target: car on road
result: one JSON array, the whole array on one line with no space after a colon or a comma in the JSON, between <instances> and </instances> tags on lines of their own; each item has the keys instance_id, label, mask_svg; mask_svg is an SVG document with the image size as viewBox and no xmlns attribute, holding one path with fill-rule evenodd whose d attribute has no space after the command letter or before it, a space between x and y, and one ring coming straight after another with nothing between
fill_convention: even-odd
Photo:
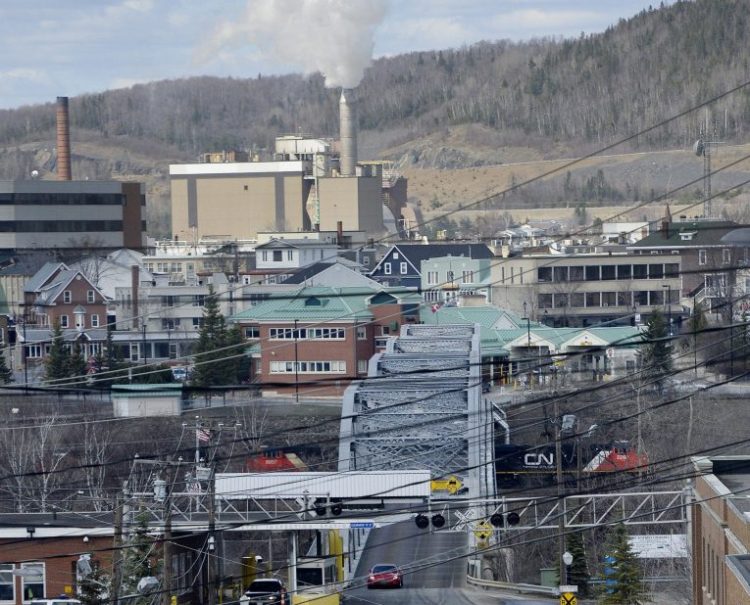
<instances>
[{"instance_id":1,"label":"car on road","mask_svg":"<svg viewBox=\"0 0 750 605\"><path fill-rule=\"evenodd\" d=\"M386 588L403 588L403 575L398 566L391 564L377 564L372 567L368 575L367 582L368 589L383 587Z\"/></svg>"},{"instance_id":2,"label":"car on road","mask_svg":"<svg viewBox=\"0 0 750 605\"><path fill-rule=\"evenodd\" d=\"M242 605L290 605L290 600L289 595L282 581L275 578L261 578L253 581L248 587L238 602Z\"/></svg>"}]
</instances>

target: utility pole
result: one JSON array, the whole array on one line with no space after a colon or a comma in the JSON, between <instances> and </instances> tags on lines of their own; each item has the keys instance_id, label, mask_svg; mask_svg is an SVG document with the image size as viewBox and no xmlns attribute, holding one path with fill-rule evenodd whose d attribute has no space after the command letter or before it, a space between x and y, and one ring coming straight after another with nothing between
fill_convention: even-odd
<instances>
[{"instance_id":1,"label":"utility pole","mask_svg":"<svg viewBox=\"0 0 750 605\"><path fill-rule=\"evenodd\" d=\"M172 533L171 494L173 482L171 469L168 466L166 476L166 490L164 504L164 524L163 547L163 581L162 598L161 600L163 605L170 605L171 601L172 583Z\"/></svg>"},{"instance_id":2,"label":"utility pole","mask_svg":"<svg viewBox=\"0 0 750 605\"><path fill-rule=\"evenodd\" d=\"M112 562L112 595L111 597L112 605L118 605L119 595L121 582L122 564L122 558L123 510L124 502L121 494L118 492L115 497L114 512L114 538Z\"/></svg>"},{"instance_id":3,"label":"utility pole","mask_svg":"<svg viewBox=\"0 0 750 605\"><path fill-rule=\"evenodd\" d=\"M560 584L562 584L565 578L566 568L563 558L565 551L565 522L563 474L562 469L561 419L559 405L559 397L555 396L554 401L555 443L555 455L556 471L558 514L558 559Z\"/></svg>"},{"instance_id":4,"label":"utility pole","mask_svg":"<svg viewBox=\"0 0 750 605\"><path fill-rule=\"evenodd\" d=\"M212 560L215 555L216 542L215 535L215 516L214 493L214 482L215 478L213 466L212 465L208 485L208 544L207 561L208 583L208 605L216 605L217 601L218 575L217 562Z\"/></svg>"}]
</instances>

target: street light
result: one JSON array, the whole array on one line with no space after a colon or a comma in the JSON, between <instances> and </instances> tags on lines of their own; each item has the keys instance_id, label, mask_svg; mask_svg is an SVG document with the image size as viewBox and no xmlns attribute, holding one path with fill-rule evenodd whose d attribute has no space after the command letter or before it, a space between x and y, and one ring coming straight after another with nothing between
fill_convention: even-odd
<instances>
[{"instance_id":1,"label":"street light","mask_svg":"<svg viewBox=\"0 0 750 605\"><path fill-rule=\"evenodd\" d=\"M565 584L568 585L570 584L569 571L570 573L570 567L573 561L573 555L569 551L565 551L562 556L562 559L565 566Z\"/></svg>"}]
</instances>

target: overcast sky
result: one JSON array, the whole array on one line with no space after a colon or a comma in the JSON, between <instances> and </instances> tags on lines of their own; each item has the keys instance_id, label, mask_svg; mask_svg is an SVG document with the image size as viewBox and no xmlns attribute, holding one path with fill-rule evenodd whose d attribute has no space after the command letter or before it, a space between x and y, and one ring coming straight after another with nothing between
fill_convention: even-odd
<instances>
[{"instance_id":1,"label":"overcast sky","mask_svg":"<svg viewBox=\"0 0 750 605\"><path fill-rule=\"evenodd\" d=\"M57 96L72 96L130 86L137 83L202 75L245 77L320 70L331 55L381 57L412 51L457 47L483 40L509 39L518 40L547 36L568 37L597 32L658 2L645 0L1 0L0 15L0 109L54 101ZM332 41L340 46L352 43L361 46L356 51L328 52ZM330 66L331 84L346 80L349 74L339 74L336 66ZM348 38L341 33L350 22L358 22ZM338 8L343 15L333 16Z\"/></svg>"}]
</instances>

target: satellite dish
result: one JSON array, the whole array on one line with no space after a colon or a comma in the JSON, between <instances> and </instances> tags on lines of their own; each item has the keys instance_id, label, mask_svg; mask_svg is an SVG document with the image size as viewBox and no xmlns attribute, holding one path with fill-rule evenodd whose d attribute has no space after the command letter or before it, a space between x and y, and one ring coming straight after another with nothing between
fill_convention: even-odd
<instances>
[{"instance_id":1,"label":"satellite dish","mask_svg":"<svg viewBox=\"0 0 750 605\"><path fill-rule=\"evenodd\" d=\"M698 156L700 156L704 155L705 147L704 143L702 139L699 139L694 143L693 148L694 153Z\"/></svg>"}]
</instances>

